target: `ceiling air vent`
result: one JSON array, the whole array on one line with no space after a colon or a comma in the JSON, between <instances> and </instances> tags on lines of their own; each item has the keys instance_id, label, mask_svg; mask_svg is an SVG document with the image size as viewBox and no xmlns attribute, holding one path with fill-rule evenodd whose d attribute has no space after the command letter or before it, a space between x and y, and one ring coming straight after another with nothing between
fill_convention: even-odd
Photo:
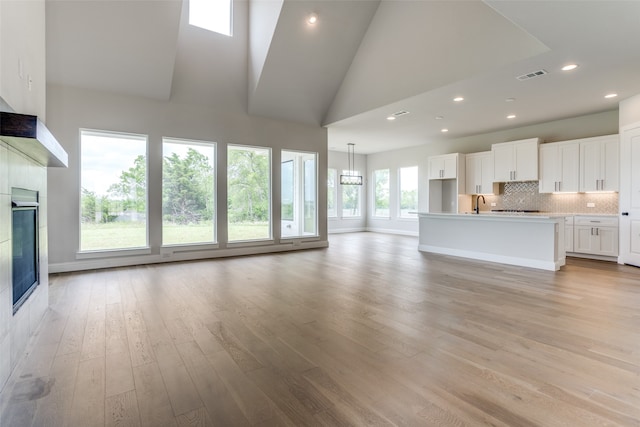
<instances>
[{"instance_id":1,"label":"ceiling air vent","mask_svg":"<svg viewBox=\"0 0 640 427\"><path fill-rule=\"evenodd\" d=\"M517 77L518 80L522 81L548 74L547 70L542 69L537 71L536 71L525 74Z\"/></svg>"},{"instance_id":2,"label":"ceiling air vent","mask_svg":"<svg viewBox=\"0 0 640 427\"><path fill-rule=\"evenodd\" d=\"M409 114L409 112L404 110L403 110L393 113L393 116L397 117L402 116L408 114Z\"/></svg>"}]
</instances>

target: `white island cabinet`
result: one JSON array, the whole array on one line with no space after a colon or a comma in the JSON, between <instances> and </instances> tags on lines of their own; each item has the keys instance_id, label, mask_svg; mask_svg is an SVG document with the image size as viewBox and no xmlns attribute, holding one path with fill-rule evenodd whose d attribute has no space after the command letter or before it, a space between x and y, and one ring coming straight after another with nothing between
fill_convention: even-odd
<instances>
[{"instance_id":1,"label":"white island cabinet","mask_svg":"<svg viewBox=\"0 0 640 427\"><path fill-rule=\"evenodd\" d=\"M445 214L419 213L419 251L429 252L513 265L556 271L565 264L566 259L564 229L565 216L543 215L489 214Z\"/></svg>"}]
</instances>

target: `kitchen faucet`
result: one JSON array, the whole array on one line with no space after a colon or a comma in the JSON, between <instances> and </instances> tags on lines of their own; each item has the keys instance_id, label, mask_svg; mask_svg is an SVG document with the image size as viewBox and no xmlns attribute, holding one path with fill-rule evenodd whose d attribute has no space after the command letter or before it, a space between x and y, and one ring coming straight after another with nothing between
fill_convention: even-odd
<instances>
[{"instance_id":1,"label":"kitchen faucet","mask_svg":"<svg viewBox=\"0 0 640 427\"><path fill-rule=\"evenodd\" d=\"M481 197L484 205L485 203L486 205L485 197L482 195L478 195L476 199L476 204L475 209L474 209L476 214L479 214L479 201Z\"/></svg>"}]
</instances>

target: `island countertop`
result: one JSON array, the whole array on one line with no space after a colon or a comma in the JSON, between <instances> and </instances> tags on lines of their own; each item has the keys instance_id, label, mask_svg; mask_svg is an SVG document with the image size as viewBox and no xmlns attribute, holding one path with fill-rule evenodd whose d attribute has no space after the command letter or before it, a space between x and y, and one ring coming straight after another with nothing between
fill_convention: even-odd
<instances>
[{"instance_id":1,"label":"island countertop","mask_svg":"<svg viewBox=\"0 0 640 427\"><path fill-rule=\"evenodd\" d=\"M557 270L565 264L566 256L564 246L564 218L568 215L547 213L516 213L512 212L470 213L434 213L418 212L419 220L419 251L436 253L549 270Z\"/></svg>"},{"instance_id":2,"label":"island countertop","mask_svg":"<svg viewBox=\"0 0 640 427\"><path fill-rule=\"evenodd\" d=\"M445 213L417 212L419 217L426 216L435 217L439 216L448 217L459 217L463 219L504 220L516 220L520 221L525 220L547 220L567 217L568 216L573 216L573 214L560 214L544 212L493 212L481 211L478 215L474 212L456 213Z\"/></svg>"}]
</instances>

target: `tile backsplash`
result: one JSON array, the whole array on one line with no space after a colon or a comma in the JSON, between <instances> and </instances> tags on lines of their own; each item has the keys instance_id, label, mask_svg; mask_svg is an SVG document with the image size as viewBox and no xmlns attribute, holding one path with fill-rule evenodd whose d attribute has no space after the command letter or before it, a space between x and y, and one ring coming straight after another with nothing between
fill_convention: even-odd
<instances>
[{"instance_id":1,"label":"tile backsplash","mask_svg":"<svg viewBox=\"0 0 640 427\"><path fill-rule=\"evenodd\" d=\"M501 184L501 195L486 196L486 206L481 206L482 210L501 209L528 210L537 210L546 212L563 213L602 214L618 214L618 193L581 193L557 194L539 193L538 181L526 181ZM587 207L588 203L593 203L594 207ZM495 202L497 206L491 206L491 202Z\"/></svg>"}]
</instances>

